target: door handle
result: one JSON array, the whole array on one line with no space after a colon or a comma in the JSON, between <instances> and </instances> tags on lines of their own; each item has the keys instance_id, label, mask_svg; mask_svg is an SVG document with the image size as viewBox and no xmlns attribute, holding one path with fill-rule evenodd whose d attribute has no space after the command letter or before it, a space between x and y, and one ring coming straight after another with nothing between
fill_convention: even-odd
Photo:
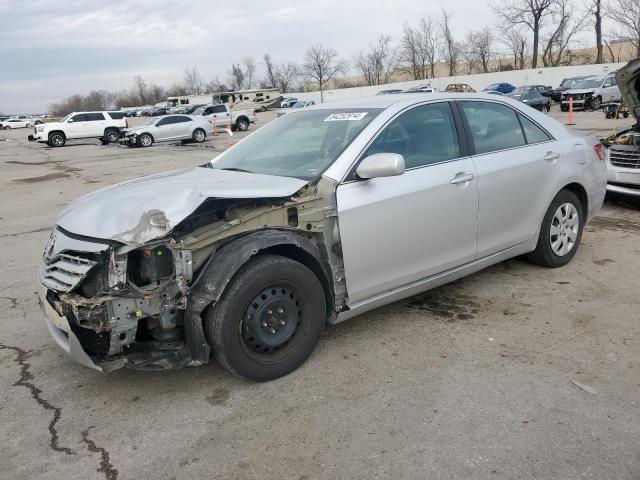
<instances>
[{"instance_id":1,"label":"door handle","mask_svg":"<svg viewBox=\"0 0 640 480\"><path fill-rule=\"evenodd\" d=\"M549 151L546 155L545 154L544 160L548 162L552 162L559 159L560 157L561 156L557 153Z\"/></svg>"},{"instance_id":2,"label":"door handle","mask_svg":"<svg viewBox=\"0 0 640 480\"><path fill-rule=\"evenodd\" d=\"M450 182L452 184L459 184L468 182L474 179L474 175L472 174L458 173Z\"/></svg>"}]
</instances>

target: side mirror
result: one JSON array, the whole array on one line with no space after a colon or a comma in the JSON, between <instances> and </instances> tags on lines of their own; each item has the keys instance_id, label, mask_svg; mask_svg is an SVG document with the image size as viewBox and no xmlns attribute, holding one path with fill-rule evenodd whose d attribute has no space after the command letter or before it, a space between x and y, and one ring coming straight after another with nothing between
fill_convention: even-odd
<instances>
[{"instance_id":1,"label":"side mirror","mask_svg":"<svg viewBox=\"0 0 640 480\"><path fill-rule=\"evenodd\" d=\"M402 175L405 171L405 163L402 155L393 153L378 153L364 158L356 169L356 173L360 179L367 179Z\"/></svg>"}]
</instances>

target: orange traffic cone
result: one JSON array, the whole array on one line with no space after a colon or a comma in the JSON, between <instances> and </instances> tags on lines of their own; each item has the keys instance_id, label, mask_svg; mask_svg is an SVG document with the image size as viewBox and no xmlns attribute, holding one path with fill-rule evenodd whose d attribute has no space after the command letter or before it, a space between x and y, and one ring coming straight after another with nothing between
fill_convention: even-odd
<instances>
[{"instance_id":1,"label":"orange traffic cone","mask_svg":"<svg viewBox=\"0 0 640 480\"><path fill-rule=\"evenodd\" d=\"M571 96L569 99L569 116L568 123L565 125L571 126L575 125L573 117L573 99Z\"/></svg>"}]
</instances>

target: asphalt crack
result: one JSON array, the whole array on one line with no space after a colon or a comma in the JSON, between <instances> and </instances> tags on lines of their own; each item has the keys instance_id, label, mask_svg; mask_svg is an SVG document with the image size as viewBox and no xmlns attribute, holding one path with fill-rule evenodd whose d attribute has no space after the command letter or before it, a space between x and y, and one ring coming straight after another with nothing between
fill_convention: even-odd
<instances>
[{"instance_id":1,"label":"asphalt crack","mask_svg":"<svg viewBox=\"0 0 640 480\"><path fill-rule=\"evenodd\" d=\"M77 453L68 447L59 446L59 437L56 426L61 417L62 409L53 405L47 400L42 397L42 390L35 385L32 381L34 378L33 374L29 371L31 364L27 361L28 355L33 351L28 351L18 347L6 345L0 343L0 349L13 351L16 354L15 361L20 367L20 379L12 385L25 387L28 390L35 401L46 410L53 411L53 416L48 426L48 430L50 435L49 445L52 450L69 455L74 455Z\"/></svg>"},{"instance_id":2,"label":"asphalt crack","mask_svg":"<svg viewBox=\"0 0 640 480\"><path fill-rule=\"evenodd\" d=\"M100 453L100 467L96 471L104 473L106 480L116 480L118 476L118 471L110 462L110 454L105 448L97 446L95 442L88 437L89 431L95 427L91 426L82 432L82 441L86 444L89 451L93 453Z\"/></svg>"}]
</instances>

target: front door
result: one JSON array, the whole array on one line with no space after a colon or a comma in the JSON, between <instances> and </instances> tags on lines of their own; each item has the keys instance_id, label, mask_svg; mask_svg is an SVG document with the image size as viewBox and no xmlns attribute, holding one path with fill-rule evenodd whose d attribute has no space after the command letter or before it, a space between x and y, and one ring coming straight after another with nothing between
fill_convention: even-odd
<instances>
[{"instance_id":1,"label":"front door","mask_svg":"<svg viewBox=\"0 0 640 480\"><path fill-rule=\"evenodd\" d=\"M406 170L401 176L363 180L352 176L337 188L338 215L347 287L350 305L369 299L386 291L401 287L471 261L475 258L478 202L474 165L460 144L450 104L446 101L417 106L399 115L382 130L366 151L365 156L383 152L398 153L404 155Z\"/></svg>"}]
</instances>

